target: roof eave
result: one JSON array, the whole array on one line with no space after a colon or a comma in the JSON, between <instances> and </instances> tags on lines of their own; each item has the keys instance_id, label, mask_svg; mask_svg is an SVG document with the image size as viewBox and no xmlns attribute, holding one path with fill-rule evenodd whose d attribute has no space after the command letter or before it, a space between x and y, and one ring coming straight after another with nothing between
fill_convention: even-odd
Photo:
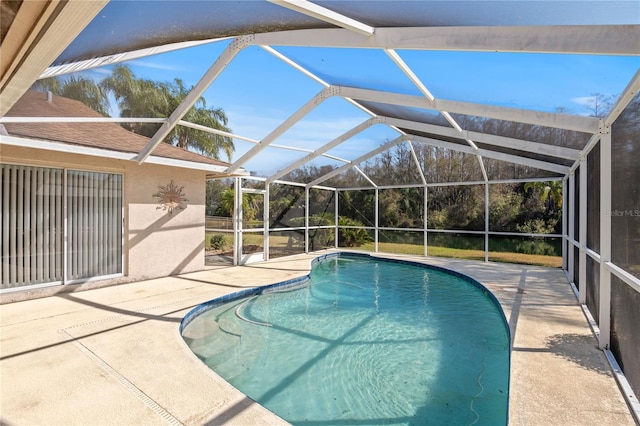
<instances>
[{"instance_id":1,"label":"roof eave","mask_svg":"<svg viewBox=\"0 0 640 426\"><path fill-rule=\"evenodd\" d=\"M123 152L85 146L75 145L52 141L30 138L0 134L0 145L5 145L14 146L58 152L92 156L95 157L136 162L137 153L133 152ZM216 165L169 158L151 155L147 160L146 163L173 167L184 168L194 170L199 170L207 172L207 178L216 177L221 177L244 176L249 174L245 169L239 170L232 174L224 173L227 167L226 165Z\"/></svg>"}]
</instances>

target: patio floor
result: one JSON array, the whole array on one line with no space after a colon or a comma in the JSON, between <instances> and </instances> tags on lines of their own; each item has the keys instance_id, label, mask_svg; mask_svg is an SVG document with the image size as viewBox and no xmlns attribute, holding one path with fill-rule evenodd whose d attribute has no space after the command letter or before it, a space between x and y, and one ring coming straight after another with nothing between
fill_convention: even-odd
<instances>
[{"instance_id":1,"label":"patio floor","mask_svg":"<svg viewBox=\"0 0 640 426\"><path fill-rule=\"evenodd\" d=\"M0 425L143 424L277 425L286 423L243 395L210 370L189 351L178 332L180 320L191 308L210 299L248 287L278 282L308 273L310 262L316 255L299 255L241 267L222 266L194 273L2 305L0 335ZM509 416L511 425L634 425L634 421L607 363L562 271L541 267L407 256L396 257L426 262L456 270L476 278L492 291L501 302L511 329L513 342Z\"/></svg>"}]
</instances>

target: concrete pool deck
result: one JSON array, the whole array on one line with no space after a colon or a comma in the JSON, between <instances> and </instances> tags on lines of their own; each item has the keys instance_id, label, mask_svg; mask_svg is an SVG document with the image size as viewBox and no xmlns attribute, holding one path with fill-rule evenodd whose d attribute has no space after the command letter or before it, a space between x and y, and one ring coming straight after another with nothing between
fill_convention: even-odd
<instances>
[{"instance_id":1,"label":"concrete pool deck","mask_svg":"<svg viewBox=\"0 0 640 426\"><path fill-rule=\"evenodd\" d=\"M210 370L191 353L179 335L178 326L183 316L198 304L239 289L278 282L307 274L315 253L282 258L241 267L221 266L194 273L2 305L0 311L0 425L184 424L189 425L281 425L286 423L239 392ZM635 425L633 419L606 360L562 271L558 269L416 256L379 255L436 264L467 274L479 280L494 293L501 303L512 332L512 354L509 419L511 425Z\"/></svg>"}]
</instances>

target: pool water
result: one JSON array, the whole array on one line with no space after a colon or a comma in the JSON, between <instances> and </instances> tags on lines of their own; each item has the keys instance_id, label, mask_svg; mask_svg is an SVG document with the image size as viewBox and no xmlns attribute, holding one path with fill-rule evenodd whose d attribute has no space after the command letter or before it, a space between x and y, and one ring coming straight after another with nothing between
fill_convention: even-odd
<instances>
[{"instance_id":1,"label":"pool water","mask_svg":"<svg viewBox=\"0 0 640 426\"><path fill-rule=\"evenodd\" d=\"M504 315L487 291L462 277L440 270L370 258L335 256L324 259L313 268L310 280L300 287L242 299L216 307L194 318L182 332L192 351L212 369L242 392L294 425L383 425L498 425L507 423L509 369L509 337Z\"/></svg>"}]
</instances>

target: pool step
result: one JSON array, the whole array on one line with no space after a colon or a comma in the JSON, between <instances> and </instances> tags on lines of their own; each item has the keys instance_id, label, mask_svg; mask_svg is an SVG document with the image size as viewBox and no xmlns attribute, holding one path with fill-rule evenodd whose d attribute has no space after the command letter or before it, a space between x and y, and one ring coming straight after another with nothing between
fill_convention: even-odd
<instances>
[{"instance_id":1,"label":"pool step","mask_svg":"<svg viewBox=\"0 0 640 426\"><path fill-rule=\"evenodd\" d=\"M209 353L205 360L206 365L213 367L229 362L233 363L235 358L238 356L238 351L240 347L239 343L244 339L249 339L250 342L260 348L262 347L262 339L258 336L253 335L249 337L246 334L240 337L233 335L229 335L218 343L214 342L215 347L208 349ZM253 358L257 356L257 354L253 355L250 351L250 357ZM247 350L245 345L245 350Z\"/></svg>"},{"instance_id":2,"label":"pool step","mask_svg":"<svg viewBox=\"0 0 640 426\"><path fill-rule=\"evenodd\" d=\"M259 333L255 333L254 327L260 327L236 316L235 307L222 313L213 323L209 321L193 330L186 330L185 340L190 339L189 347L207 365L227 380L230 380L248 371L260 354L263 346L262 339ZM253 343L249 349L241 349L239 344L242 339L247 339ZM245 360L243 365L237 362L241 350L249 351L240 357ZM243 327L248 328L243 331Z\"/></svg>"},{"instance_id":3,"label":"pool step","mask_svg":"<svg viewBox=\"0 0 640 426\"><path fill-rule=\"evenodd\" d=\"M229 310L219 317L218 322L218 326L220 330L227 334L232 335L239 337L242 335L242 329L240 324L238 320L235 315L234 310Z\"/></svg>"},{"instance_id":4,"label":"pool step","mask_svg":"<svg viewBox=\"0 0 640 426\"><path fill-rule=\"evenodd\" d=\"M193 341L190 345L191 350L200 358L206 361L212 358L212 362L220 362L219 357L226 357L225 353L230 349L234 347L240 342L241 330L233 313L225 313L217 320L217 329L213 332L200 339Z\"/></svg>"},{"instance_id":5,"label":"pool step","mask_svg":"<svg viewBox=\"0 0 640 426\"><path fill-rule=\"evenodd\" d=\"M236 359L240 349L239 346L228 349L225 353L219 355L224 356L225 360L217 363L210 362L208 359L206 362L210 367L224 378L229 381L242 374L247 372L253 367L254 363L258 358L262 350L262 343L260 342L259 344L253 345L251 349L246 350L246 352L242 354L243 363L239 363Z\"/></svg>"},{"instance_id":6,"label":"pool step","mask_svg":"<svg viewBox=\"0 0 640 426\"><path fill-rule=\"evenodd\" d=\"M215 335L197 345L192 345L191 350L201 359L205 361L210 358L215 357L231 348L235 347L240 340L235 336L231 337L223 332L218 331Z\"/></svg>"}]
</instances>

